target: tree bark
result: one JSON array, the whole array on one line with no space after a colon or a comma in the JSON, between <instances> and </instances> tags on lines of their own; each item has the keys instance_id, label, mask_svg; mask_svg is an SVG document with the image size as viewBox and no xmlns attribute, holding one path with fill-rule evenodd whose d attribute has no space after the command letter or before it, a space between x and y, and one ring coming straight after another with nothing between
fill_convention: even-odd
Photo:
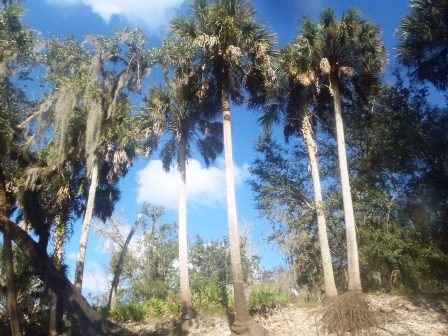
<instances>
[{"instance_id":1,"label":"tree bark","mask_svg":"<svg viewBox=\"0 0 448 336\"><path fill-rule=\"evenodd\" d=\"M221 101L223 113L223 130L226 176L227 210L228 219L229 239L233 285L235 302L235 320L231 328L232 335L238 335L257 336L268 335L267 331L253 321L250 317L244 290L244 279L242 267L237 212L235 188L232 137L231 112L230 107L229 94L227 90L223 89L222 94Z\"/></svg>"},{"instance_id":2,"label":"tree bark","mask_svg":"<svg viewBox=\"0 0 448 336\"><path fill-rule=\"evenodd\" d=\"M94 158L94 162L92 168L91 180L89 190L87 204L83 223L79 249L78 253L77 262L75 273L75 280L74 285L76 290L80 293L82 293L82 287L84 267L85 261L86 249L88 241L90 226L93 215L96 191L98 186L98 175L99 167L98 160Z\"/></svg>"},{"instance_id":3,"label":"tree bark","mask_svg":"<svg viewBox=\"0 0 448 336\"><path fill-rule=\"evenodd\" d=\"M130 242L140 223L143 215L139 214L133 226L130 231L124 244L121 250L119 260L117 266L115 270L108 301L107 308L108 311L115 308L116 304L116 300L119 281L123 268L125 259Z\"/></svg>"},{"instance_id":4,"label":"tree bark","mask_svg":"<svg viewBox=\"0 0 448 336\"><path fill-rule=\"evenodd\" d=\"M327 298L337 297L337 291L335 283L327 232L326 222L322 195L318 161L316 155L317 149L315 141L313 136L312 125L310 121L311 117L310 113L306 113L302 121L302 131L309 155L312 177L314 191L314 195L317 218L318 233L321 253L321 256L324 276L325 292Z\"/></svg>"},{"instance_id":5,"label":"tree bark","mask_svg":"<svg viewBox=\"0 0 448 336\"><path fill-rule=\"evenodd\" d=\"M12 243L11 240L11 234L8 229L3 231L3 254L5 266L7 294L7 309L10 323L11 335L14 336L19 336L23 335L22 327L21 327L19 311L17 299L17 292L15 284L15 279ZM0 204L1 208L0 213L5 217L9 218L11 212L9 203L6 192L6 185L3 173L3 170L0 162Z\"/></svg>"},{"instance_id":6,"label":"tree bark","mask_svg":"<svg viewBox=\"0 0 448 336\"><path fill-rule=\"evenodd\" d=\"M187 220L187 212L186 205L187 207L186 184L186 141L181 137L179 144L179 162L178 160L181 183L179 193L179 208L178 212L179 218L179 233L178 231L179 239L179 262L180 284L180 288L182 300L182 317L185 319L189 319L193 317L194 313L192 305L190 284L189 281L188 258Z\"/></svg>"},{"instance_id":7,"label":"tree bark","mask_svg":"<svg viewBox=\"0 0 448 336\"><path fill-rule=\"evenodd\" d=\"M342 191L344 210L346 229L347 248L348 274L348 291L362 291L359 267L359 261L356 230L350 185L346 151L344 130L341 107L341 100L339 83L339 79L337 73L332 72L330 79L330 87L333 94L337 141Z\"/></svg>"},{"instance_id":8,"label":"tree bark","mask_svg":"<svg viewBox=\"0 0 448 336\"><path fill-rule=\"evenodd\" d=\"M62 301L58 299L58 295L55 292L51 291L51 304L50 311L49 328L49 332L50 336L57 336L61 333L62 319L63 312L62 309ZM65 223L61 223L60 221L56 223L56 228L55 233L53 239L54 257L53 258L55 267L58 272L60 272L61 268L62 259L65 242L66 234L65 227Z\"/></svg>"}]
</instances>

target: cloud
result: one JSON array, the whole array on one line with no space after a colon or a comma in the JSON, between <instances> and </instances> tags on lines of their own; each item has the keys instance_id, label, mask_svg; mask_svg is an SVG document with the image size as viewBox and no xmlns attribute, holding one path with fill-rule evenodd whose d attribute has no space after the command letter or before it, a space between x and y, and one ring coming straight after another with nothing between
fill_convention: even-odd
<instances>
[{"instance_id":1,"label":"cloud","mask_svg":"<svg viewBox=\"0 0 448 336\"><path fill-rule=\"evenodd\" d=\"M83 289L84 293L91 293L94 295L99 295L104 293L108 291L110 280L104 269L104 266L101 266L98 262L94 262L86 264L87 268L84 273L83 282Z\"/></svg>"},{"instance_id":2,"label":"cloud","mask_svg":"<svg viewBox=\"0 0 448 336\"><path fill-rule=\"evenodd\" d=\"M180 177L177 168L172 166L168 173L164 171L160 160L153 160L148 163L148 165L137 173L138 193L137 201L142 202L147 201L153 204L176 210L178 206L178 198L180 182ZM223 160L218 160L217 165L208 168L202 166L199 161L192 159L187 163L187 198L189 203L197 205L211 207L223 204L225 202L226 190L225 169ZM248 175L248 165L245 164L241 167L235 166L235 172L236 186L240 186Z\"/></svg>"},{"instance_id":3,"label":"cloud","mask_svg":"<svg viewBox=\"0 0 448 336\"><path fill-rule=\"evenodd\" d=\"M76 261L77 259L77 253L72 251L68 253L66 257L68 259L66 260L72 261Z\"/></svg>"},{"instance_id":4,"label":"cloud","mask_svg":"<svg viewBox=\"0 0 448 336\"><path fill-rule=\"evenodd\" d=\"M93 12L101 17L104 21L109 22L113 16L118 16L134 24L144 24L148 30L153 33L158 34L166 28L171 18L173 18L177 11L186 0L45 0L50 4L62 6L86 5L90 7Z\"/></svg>"}]
</instances>

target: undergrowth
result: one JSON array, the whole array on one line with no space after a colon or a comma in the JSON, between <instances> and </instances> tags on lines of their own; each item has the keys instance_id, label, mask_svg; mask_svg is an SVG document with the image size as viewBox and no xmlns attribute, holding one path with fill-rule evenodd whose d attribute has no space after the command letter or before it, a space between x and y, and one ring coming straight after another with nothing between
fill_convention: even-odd
<instances>
[{"instance_id":1,"label":"undergrowth","mask_svg":"<svg viewBox=\"0 0 448 336\"><path fill-rule=\"evenodd\" d=\"M148 319L161 319L180 315L181 311L181 298L177 295L171 295L166 299L152 298L143 303L120 303L106 316L117 322L139 322ZM192 294L192 300L193 306L199 313L215 315L234 314L234 297L232 291L223 286L215 285L207 285ZM279 307L288 302L288 296L276 288L268 285L261 285L251 291L248 301L249 308L252 315L258 314L266 316L272 313ZM103 315L106 313L102 311Z\"/></svg>"}]
</instances>

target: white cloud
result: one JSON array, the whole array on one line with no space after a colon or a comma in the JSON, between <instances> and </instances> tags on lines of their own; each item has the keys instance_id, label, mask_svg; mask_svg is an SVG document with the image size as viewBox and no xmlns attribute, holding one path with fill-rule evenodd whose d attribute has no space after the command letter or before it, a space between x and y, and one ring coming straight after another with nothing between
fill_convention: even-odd
<instances>
[{"instance_id":1,"label":"white cloud","mask_svg":"<svg viewBox=\"0 0 448 336\"><path fill-rule=\"evenodd\" d=\"M138 191L137 201L142 202L147 201L153 204L162 206L172 209L177 209L178 205L178 196L180 183L180 179L178 171L173 165L168 173L164 171L160 160L154 160L149 162L145 168L139 171L137 175ZM188 202L194 204L204 206L212 206L221 205L225 201L226 191L225 169L223 160L218 160L217 166L208 167L203 167L199 161L193 159L188 161L187 168L187 194ZM241 167L235 166L235 172L236 186L241 185L244 180L248 175L248 165L246 163Z\"/></svg>"},{"instance_id":2,"label":"white cloud","mask_svg":"<svg viewBox=\"0 0 448 336\"><path fill-rule=\"evenodd\" d=\"M68 253L66 257L68 259L66 260L75 261L77 260L77 253L72 251Z\"/></svg>"},{"instance_id":3,"label":"white cloud","mask_svg":"<svg viewBox=\"0 0 448 336\"><path fill-rule=\"evenodd\" d=\"M113 16L119 16L134 24L144 24L150 32L158 34L168 25L169 21L175 14L177 10L181 7L185 0L46 0L49 4L64 6L71 6L81 4L89 6L93 12L101 17L104 21L109 22Z\"/></svg>"},{"instance_id":4,"label":"white cloud","mask_svg":"<svg viewBox=\"0 0 448 336\"><path fill-rule=\"evenodd\" d=\"M104 293L108 291L110 280L104 269L104 266L102 266L96 262L87 263L83 278L83 293L91 293L95 295L99 295Z\"/></svg>"}]
</instances>

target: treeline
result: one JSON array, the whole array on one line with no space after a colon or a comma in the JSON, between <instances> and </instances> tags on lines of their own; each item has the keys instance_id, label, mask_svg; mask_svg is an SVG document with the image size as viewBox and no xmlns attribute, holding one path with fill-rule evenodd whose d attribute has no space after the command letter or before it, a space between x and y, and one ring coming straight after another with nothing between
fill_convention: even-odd
<instances>
[{"instance_id":1,"label":"treeline","mask_svg":"<svg viewBox=\"0 0 448 336\"><path fill-rule=\"evenodd\" d=\"M49 333L56 335L63 331L65 311L73 335L115 334L125 331L103 318L81 295L87 242L93 216L107 221L120 195L117 185L137 157L148 157L158 149L166 171L176 161L183 182L180 190L177 254L179 265L180 314L185 320L195 316L188 257L186 203L186 160L199 152L208 166L224 151L226 169L230 264L235 318L231 332L240 335L262 335L268 333L251 320L244 288L245 275L237 218L232 153L231 106L244 104L262 111L260 122L267 130L258 143L259 159L251 166L258 209L276 225L272 236L285 250L295 275L293 285L307 285L312 293L323 291L330 298L341 292L391 288L403 284L406 288L446 291L448 186L447 163L447 110L431 106L425 85L429 82L444 93L447 79L447 1L413 0L410 13L401 22L398 58L403 66L396 70L395 83L387 85L383 78L386 54L379 27L351 10L338 19L331 9L324 11L316 22L308 18L300 20L298 37L288 46L278 52L274 34L255 20L255 10L246 0L196 0L187 15L171 20L169 37L160 48L148 48L144 31L123 29L110 36L89 36L84 39L38 40L34 32L21 24L22 8L14 1L4 1L0 19L0 229L3 235L4 288L11 335L21 335L29 324L24 303L19 304L17 281L21 265L27 279L40 279L38 285L51 291L51 298L33 300L48 309ZM64 276L63 251L75 221L81 217L83 221L74 285ZM155 66L163 67L164 85L142 88L146 77ZM43 86L42 99L32 100L22 88L30 78ZM290 144L279 144L269 132L275 124L280 124ZM111 296L116 292L123 265L118 261ZM136 109L130 96L142 96L142 107ZM158 260L153 255L144 262ZM14 252L12 241L21 252ZM159 146L160 138L168 139Z\"/></svg>"}]
</instances>

